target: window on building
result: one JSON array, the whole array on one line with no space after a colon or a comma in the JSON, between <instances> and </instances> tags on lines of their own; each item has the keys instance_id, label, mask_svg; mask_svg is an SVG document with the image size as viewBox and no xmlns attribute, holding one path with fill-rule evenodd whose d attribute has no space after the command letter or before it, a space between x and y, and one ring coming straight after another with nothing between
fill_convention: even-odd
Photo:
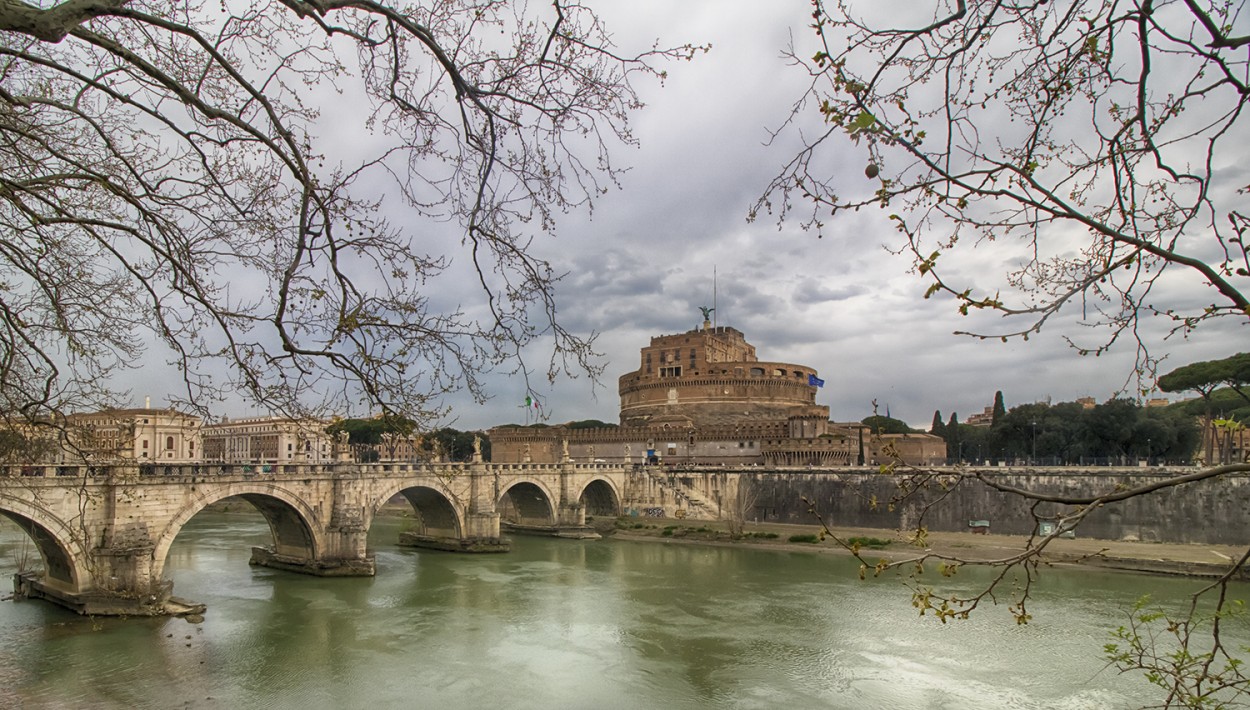
<instances>
[{"instance_id":1,"label":"window on building","mask_svg":"<svg viewBox=\"0 0 1250 710\"><path fill-rule=\"evenodd\" d=\"M750 369L750 375L753 377L762 377L764 374L764 368L754 367Z\"/></svg>"},{"instance_id":2,"label":"window on building","mask_svg":"<svg viewBox=\"0 0 1250 710\"><path fill-rule=\"evenodd\" d=\"M661 367L659 375L661 378L674 377L681 377L682 368L679 366L672 366L668 367Z\"/></svg>"},{"instance_id":3,"label":"window on building","mask_svg":"<svg viewBox=\"0 0 1250 710\"><path fill-rule=\"evenodd\" d=\"M167 436L165 448L168 450L172 450L174 447L174 436Z\"/></svg>"},{"instance_id":4,"label":"window on building","mask_svg":"<svg viewBox=\"0 0 1250 710\"><path fill-rule=\"evenodd\" d=\"M147 439L143 439L142 442L142 448L146 450L147 449L149 448L149 442Z\"/></svg>"}]
</instances>

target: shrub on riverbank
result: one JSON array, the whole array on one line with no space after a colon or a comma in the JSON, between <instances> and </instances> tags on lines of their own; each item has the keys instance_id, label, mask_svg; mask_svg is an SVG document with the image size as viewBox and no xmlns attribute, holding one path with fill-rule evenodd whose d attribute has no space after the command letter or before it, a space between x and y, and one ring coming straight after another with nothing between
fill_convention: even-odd
<instances>
[{"instance_id":1,"label":"shrub on riverbank","mask_svg":"<svg viewBox=\"0 0 1250 710\"><path fill-rule=\"evenodd\" d=\"M861 548L882 549L890 545L892 541L873 537L851 537L846 540L849 545L857 545Z\"/></svg>"}]
</instances>

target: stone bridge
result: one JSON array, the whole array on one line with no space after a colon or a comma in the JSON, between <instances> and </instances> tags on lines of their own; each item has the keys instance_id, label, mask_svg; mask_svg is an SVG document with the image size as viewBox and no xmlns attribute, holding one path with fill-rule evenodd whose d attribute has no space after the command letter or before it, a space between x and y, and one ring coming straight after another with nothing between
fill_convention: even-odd
<instances>
[{"instance_id":1,"label":"stone bridge","mask_svg":"<svg viewBox=\"0 0 1250 710\"><path fill-rule=\"evenodd\" d=\"M365 576L375 574L374 558L366 543L371 524L385 503L400 495L412 506L419 529L403 535L402 544L465 552L507 551L507 540L500 535L501 517L519 528L552 535L590 536L586 515L619 516L628 476L627 466L608 464L491 464L478 461L466 464L413 464L405 463L248 466L213 464L176 465L46 466L0 469L0 513L16 522L32 539L44 562L43 574L18 571L14 591L26 596L48 599L85 614L160 615L191 607L171 596L172 582L163 579L166 555L182 527L208 505L232 496L248 500L267 520L273 533L273 546L253 549L252 563L320 576Z\"/></svg>"}]
</instances>

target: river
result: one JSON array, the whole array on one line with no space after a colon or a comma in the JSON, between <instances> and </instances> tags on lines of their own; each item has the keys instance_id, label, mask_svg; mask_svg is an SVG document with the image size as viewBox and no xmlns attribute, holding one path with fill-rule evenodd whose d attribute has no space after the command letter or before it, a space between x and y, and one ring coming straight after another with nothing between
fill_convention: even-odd
<instances>
[{"instance_id":1,"label":"river","mask_svg":"<svg viewBox=\"0 0 1250 710\"><path fill-rule=\"evenodd\" d=\"M947 625L916 615L907 589L897 580L860 582L849 559L825 555L617 540L589 541L517 538L509 554L471 556L403 549L392 544L406 521L383 518L369 534L379 569L376 578L322 579L248 566L251 545L268 543L269 529L260 515L201 513L183 529L170 552L167 570L180 596L209 605L205 620L83 618L39 601L0 602L0 708L544 708L952 708L1134 708L1157 698L1146 680L1103 668L1100 649L1144 590L1173 601L1194 587L1194 581L1080 570L1045 570L1030 625L1017 626L1003 605ZM0 568L6 591L16 558L30 543L5 520L0 530Z\"/></svg>"}]
</instances>

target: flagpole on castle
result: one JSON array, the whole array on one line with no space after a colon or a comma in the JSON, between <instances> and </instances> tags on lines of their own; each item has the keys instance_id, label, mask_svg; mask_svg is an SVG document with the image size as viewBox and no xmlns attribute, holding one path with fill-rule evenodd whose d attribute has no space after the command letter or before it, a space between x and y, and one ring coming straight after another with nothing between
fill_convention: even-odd
<instances>
[{"instance_id":1,"label":"flagpole on castle","mask_svg":"<svg viewBox=\"0 0 1250 710\"><path fill-rule=\"evenodd\" d=\"M531 410L540 410L540 403L530 395L527 395L523 406L526 411L525 423L527 427L530 423ZM536 420L538 415L535 413Z\"/></svg>"},{"instance_id":2,"label":"flagpole on castle","mask_svg":"<svg viewBox=\"0 0 1250 710\"><path fill-rule=\"evenodd\" d=\"M713 327L715 330L718 317L717 312L717 268L714 263L714 283L713 314Z\"/></svg>"}]
</instances>

